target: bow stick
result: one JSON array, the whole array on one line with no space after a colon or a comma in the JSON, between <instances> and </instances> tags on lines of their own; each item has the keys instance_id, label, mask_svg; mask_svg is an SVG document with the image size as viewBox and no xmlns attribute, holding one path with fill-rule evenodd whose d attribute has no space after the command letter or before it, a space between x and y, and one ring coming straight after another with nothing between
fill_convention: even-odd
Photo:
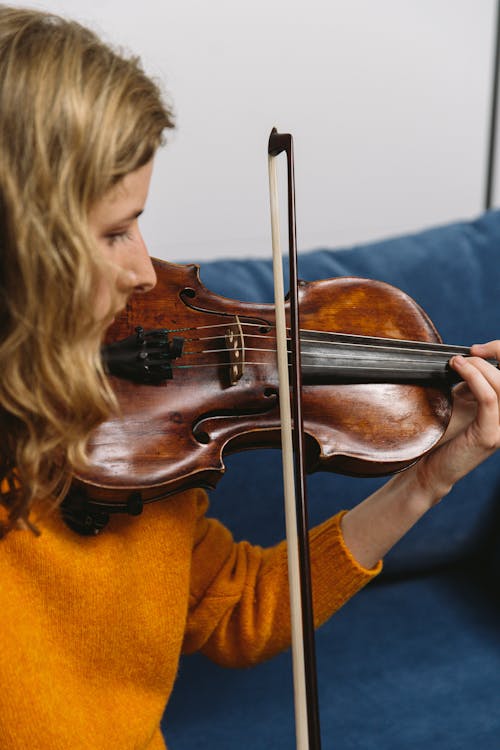
<instances>
[{"instance_id":1,"label":"bow stick","mask_svg":"<svg viewBox=\"0 0 500 750\"><path fill-rule=\"evenodd\" d=\"M284 493L290 598L296 742L297 750L320 750L321 746L310 569L305 474L303 425L301 394L302 388L300 361L300 337L297 265L294 177L293 142L291 134L280 134L274 127L269 137L268 154L276 324ZM291 414L289 369L282 259L279 225L276 157L284 151L287 157L288 189L288 224L290 283L290 328L293 419Z\"/></svg>"}]
</instances>

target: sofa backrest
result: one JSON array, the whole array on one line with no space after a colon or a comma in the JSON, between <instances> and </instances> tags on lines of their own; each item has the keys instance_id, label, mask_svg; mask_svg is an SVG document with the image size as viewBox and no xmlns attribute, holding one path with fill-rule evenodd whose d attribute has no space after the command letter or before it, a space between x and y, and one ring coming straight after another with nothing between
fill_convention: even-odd
<instances>
[{"instance_id":1,"label":"sofa backrest","mask_svg":"<svg viewBox=\"0 0 500 750\"><path fill-rule=\"evenodd\" d=\"M500 212L485 213L475 221L456 223L407 236L339 250L320 249L300 254L299 273L304 281L341 276L357 276L381 280L397 286L416 300L431 318L445 343L467 345L500 337ZM494 456L458 484L449 496L421 521L386 557L385 575L411 573L450 563L477 551L496 527L500 496L500 456ZM284 536L280 452L275 450L259 450L228 456L225 460L227 472L211 495L212 512L232 529L234 536L264 545L272 544ZM233 299L268 302L273 300L272 262L260 259L210 261L201 266L201 279L208 289ZM350 508L386 480L354 478L321 472L308 477L308 492L311 523L315 523L343 508Z\"/></svg>"}]
</instances>

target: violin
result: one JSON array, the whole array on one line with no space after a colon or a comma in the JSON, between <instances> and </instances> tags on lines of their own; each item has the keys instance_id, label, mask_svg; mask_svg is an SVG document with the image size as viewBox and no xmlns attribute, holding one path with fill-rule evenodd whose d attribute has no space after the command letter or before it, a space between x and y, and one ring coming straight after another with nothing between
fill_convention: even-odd
<instances>
[{"instance_id":1,"label":"violin","mask_svg":"<svg viewBox=\"0 0 500 750\"><path fill-rule=\"evenodd\" d=\"M63 509L67 522L80 525L79 532L95 533L114 512L140 513L143 505L186 489L201 486L212 490L225 472L224 456L237 451L281 445L274 305L236 301L213 293L203 286L197 265L180 265L154 260L158 283L150 293L134 296L107 333L103 354L120 410L94 431L89 445L89 468L75 478L71 499ZM387 283L357 278L337 278L298 283L306 472L329 471L376 477L405 469L433 447L444 434L451 415L451 387L459 378L447 363L454 354L468 355L468 348L444 345L426 313L408 295Z\"/></svg>"}]
</instances>

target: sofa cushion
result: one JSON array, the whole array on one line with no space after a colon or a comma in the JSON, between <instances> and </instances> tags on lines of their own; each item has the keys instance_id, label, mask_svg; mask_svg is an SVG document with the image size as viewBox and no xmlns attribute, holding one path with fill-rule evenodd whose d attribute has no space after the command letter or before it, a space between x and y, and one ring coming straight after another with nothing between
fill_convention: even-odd
<instances>
[{"instance_id":1,"label":"sofa cushion","mask_svg":"<svg viewBox=\"0 0 500 750\"><path fill-rule=\"evenodd\" d=\"M340 750L468 750L498 750L500 730L498 696L500 685L500 662L499 605L496 584L468 566L396 581L376 580L344 606L317 633L316 642L322 747ZM197 655L185 658L163 724L167 744L175 750L254 748L285 750L295 747L291 657L290 651L249 670L226 670Z\"/></svg>"},{"instance_id":2,"label":"sofa cushion","mask_svg":"<svg viewBox=\"0 0 500 750\"><path fill-rule=\"evenodd\" d=\"M500 337L499 299L500 293L500 212L485 213L475 221L456 223L407 236L339 250L321 249L301 254L299 258L299 275L306 280L352 275L377 279L393 284L412 296L428 314L446 343L464 345ZM448 498L425 517L386 557L385 575L413 572L452 562L477 551L491 527L495 507L498 503L500 479L500 456L494 456L456 486ZM281 461L278 450L259 450L226 457L227 472L212 495L212 512L232 529L236 537L268 545L283 537ZM201 280L210 290L236 299L269 302L273 299L272 262L260 259L232 259L208 262L201 266ZM308 489L311 523L316 523L341 508L349 508L373 491L383 480L354 478L319 472L308 479Z\"/></svg>"}]
</instances>

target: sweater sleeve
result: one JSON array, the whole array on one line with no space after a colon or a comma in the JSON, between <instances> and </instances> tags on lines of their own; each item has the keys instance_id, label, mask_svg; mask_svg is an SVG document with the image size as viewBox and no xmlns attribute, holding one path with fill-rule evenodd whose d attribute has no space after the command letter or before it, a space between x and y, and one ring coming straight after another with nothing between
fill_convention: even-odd
<instances>
[{"instance_id":1,"label":"sweater sleeve","mask_svg":"<svg viewBox=\"0 0 500 750\"><path fill-rule=\"evenodd\" d=\"M229 530L216 520L205 518L206 502L197 524L197 531L193 553L189 609L183 651L190 653L200 650L213 660L225 666L236 667L248 666L267 659L289 646L291 635L286 541L266 549L244 541L235 543ZM310 531L310 547L314 618L316 628L381 571L381 561L370 571L358 564L345 545L339 523L343 514L340 513Z\"/></svg>"}]
</instances>

